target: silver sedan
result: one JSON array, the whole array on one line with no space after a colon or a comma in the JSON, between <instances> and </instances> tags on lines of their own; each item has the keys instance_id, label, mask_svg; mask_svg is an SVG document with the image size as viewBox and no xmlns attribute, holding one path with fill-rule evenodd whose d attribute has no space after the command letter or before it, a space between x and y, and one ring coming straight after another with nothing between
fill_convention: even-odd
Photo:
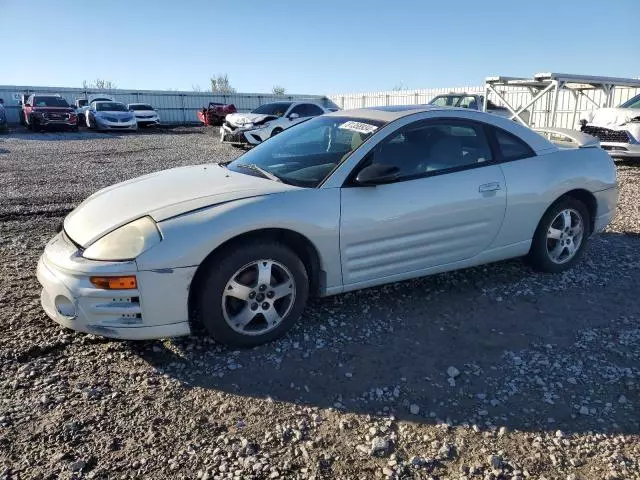
<instances>
[{"instance_id":1,"label":"silver sedan","mask_svg":"<svg viewBox=\"0 0 640 480\"><path fill-rule=\"evenodd\" d=\"M123 103L112 101L92 101L85 114L86 116L85 120L88 128L100 130L129 130L136 131L138 127L137 121L134 115Z\"/></svg>"},{"instance_id":2,"label":"silver sedan","mask_svg":"<svg viewBox=\"0 0 640 480\"><path fill-rule=\"evenodd\" d=\"M97 191L65 218L64 229L49 242L39 262L37 276L43 287L42 304L49 317L68 328L117 338L144 339L190 334L199 323L218 341L239 346L256 345L282 336L299 318L310 295L323 296L523 256L535 269L556 274L572 267L580 259L590 236L606 227L615 212L617 197L616 174L612 159L593 141L576 148L559 148L535 132L506 119L472 110L409 106L342 111L318 117L292 127L226 165L212 164L165 170Z\"/></svg>"}]
</instances>

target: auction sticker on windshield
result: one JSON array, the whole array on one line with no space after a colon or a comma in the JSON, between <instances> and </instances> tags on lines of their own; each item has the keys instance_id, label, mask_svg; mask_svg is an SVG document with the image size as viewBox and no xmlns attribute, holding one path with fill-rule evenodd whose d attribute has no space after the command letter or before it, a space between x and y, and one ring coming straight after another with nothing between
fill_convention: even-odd
<instances>
[{"instance_id":1,"label":"auction sticker on windshield","mask_svg":"<svg viewBox=\"0 0 640 480\"><path fill-rule=\"evenodd\" d=\"M345 129L353 131L364 134L369 134L373 132L379 128L377 126L361 122L353 121L348 121L337 127L340 129Z\"/></svg>"}]
</instances>

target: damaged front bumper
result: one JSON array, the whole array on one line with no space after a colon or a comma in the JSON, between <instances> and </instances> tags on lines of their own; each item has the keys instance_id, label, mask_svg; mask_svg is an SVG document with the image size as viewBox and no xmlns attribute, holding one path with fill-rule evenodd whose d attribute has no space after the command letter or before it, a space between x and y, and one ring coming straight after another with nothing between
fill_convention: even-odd
<instances>
[{"instance_id":1,"label":"damaged front bumper","mask_svg":"<svg viewBox=\"0 0 640 480\"><path fill-rule=\"evenodd\" d=\"M590 124L588 124L581 128L582 132L598 138L601 148L607 151L610 156L617 158L631 158L640 157L640 129L640 125L637 132L633 132L626 128L611 128L611 126L606 127Z\"/></svg>"},{"instance_id":2,"label":"damaged front bumper","mask_svg":"<svg viewBox=\"0 0 640 480\"><path fill-rule=\"evenodd\" d=\"M252 127L246 128L236 127L225 122L220 128L220 141L223 143L248 146L254 146L261 143L265 140L264 133L265 135L264 129Z\"/></svg>"},{"instance_id":3,"label":"damaged front bumper","mask_svg":"<svg viewBox=\"0 0 640 480\"><path fill-rule=\"evenodd\" d=\"M187 292L196 267L170 270L170 272L140 271L134 261L112 262L90 260L83 258L81 252L63 233L59 233L47 245L37 265L37 279L42 286L41 303L46 314L58 324L77 331L114 338L133 340L143 340L188 335L190 331L187 307ZM117 276L136 275L137 285L136 289L118 290L109 290L98 288L90 281L91 276Z\"/></svg>"}]
</instances>

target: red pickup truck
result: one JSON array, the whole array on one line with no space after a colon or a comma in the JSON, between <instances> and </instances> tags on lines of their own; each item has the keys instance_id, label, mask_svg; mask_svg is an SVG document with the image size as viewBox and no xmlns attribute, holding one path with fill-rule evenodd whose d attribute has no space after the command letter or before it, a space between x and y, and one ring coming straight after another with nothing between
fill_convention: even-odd
<instances>
[{"instance_id":1,"label":"red pickup truck","mask_svg":"<svg viewBox=\"0 0 640 480\"><path fill-rule=\"evenodd\" d=\"M68 104L66 100L59 95L53 94L31 94L25 101L22 107L24 120L27 127L33 130L39 130L54 127L62 127L77 131L78 127L77 120L77 116L74 109Z\"/></svg>"},{"instance_id":2,"label":"red pickup truck","mask_svg":"<svg viewBox=\"0 0 640 480\"><path fill-rule=\"evenodd\" d=\"M210 102L208 107L204 107L197 112L198 119L205 125L215 126L216 125L222 125L226 115L237 112L235 105L212 102Z\"/></svg>"}]
</instances>

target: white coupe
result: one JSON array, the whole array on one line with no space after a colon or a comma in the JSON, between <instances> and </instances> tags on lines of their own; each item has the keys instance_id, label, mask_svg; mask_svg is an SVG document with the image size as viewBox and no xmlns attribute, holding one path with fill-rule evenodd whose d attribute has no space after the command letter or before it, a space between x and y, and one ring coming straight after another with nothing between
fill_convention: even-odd
<instances>
[{"instance_id":1,"label":"white coupe","mask_svg":"<svg viewBox=\"0 0 640 480\"><path fill-rule=\"evenodd\" d=\"M224 166L214 163L161 171L106 188L89 197L64 219L64 229L49 242L37 266L44 310L54 321L75 330L124 339L146 339L190 334L200 324L219 342L242 346L257 345L283 335L300 316L310 295L324 296L525 255L535 269L556 273L568 269L580 259L590 236L606 227L615 212L618 193L614 163L592 140L580 148L559 148L532 130L504 118L474 110L409 106L342 111L320 116L287 130Z\"/></svg>"}]
</instances>

